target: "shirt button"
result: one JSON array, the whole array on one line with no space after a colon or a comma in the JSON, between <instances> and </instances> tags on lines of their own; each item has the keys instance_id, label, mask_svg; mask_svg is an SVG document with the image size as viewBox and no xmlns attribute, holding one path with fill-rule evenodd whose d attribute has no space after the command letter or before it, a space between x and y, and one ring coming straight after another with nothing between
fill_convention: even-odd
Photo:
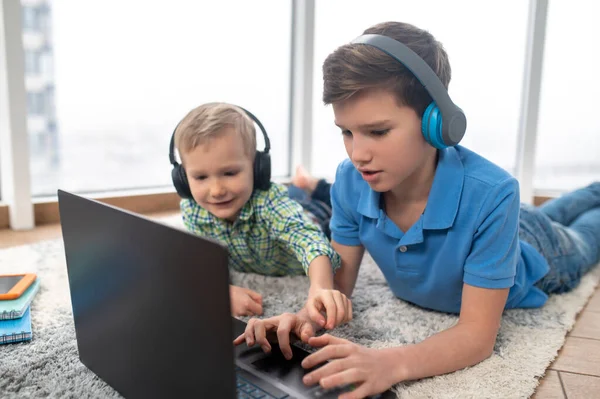
<instances>
[{"instance_id":1,"label":"shirt button","mask_svg":"<svg viewBox=\"0 0 600 399\"><path fill-rule=\"evenodd\" d=\"M403 245L404 246L400 246L399 250L404 253L405 252L407 251L407 247Z\"/></svg>"}]
</instances>

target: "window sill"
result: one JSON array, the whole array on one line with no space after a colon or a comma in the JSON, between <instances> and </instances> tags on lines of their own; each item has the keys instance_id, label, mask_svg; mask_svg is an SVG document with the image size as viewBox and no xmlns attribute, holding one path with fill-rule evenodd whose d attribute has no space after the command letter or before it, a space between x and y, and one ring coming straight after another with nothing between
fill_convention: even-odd
<instances>
[{"instance_id":1,"label":"window sill","mask_svg":"<svg viewBox=\"0 0 600 399\"><path fill-rule=\"evenodd\" d=\"M159 189L129 190L125 191L90 194L85 194L86 197L95 199L101 202L105 203L134 212L144 214L179 210L180 198L173 189ZM36 198L33 200L35 223L36 226L55 223L59 223L59 214L57 198L55 197ZM4 204L0 202L0 229L4 229L9 227L9 218L8 205ZM546 201L559 195L561 193L540 192L534 198L534 205L538 206ZM273 179L279 183L286 185L290 183L290 178Z\"/></svg>"},{"instance_id":2,"label":"window sill","mask_svg":"<svg viewBox=\"0 0 600 399\"><path fill-rule=\"evenodd\" d=\"M90 193L82 194L83 196L133 212L142 214L162 212L175 211L179 209L180 198L173 189L161 188L130 190L115 191L100 193ZM37 197L32 200L34 208L34 217L36 226L55 223L59 223L59 216L58 201L56 196L48 196L46 197ZM0 229L9 228L9 218L8 205L0 202ZM290 177L273 178L275 182L286 185L290 183Z\"/></svg>"}]
</instances>

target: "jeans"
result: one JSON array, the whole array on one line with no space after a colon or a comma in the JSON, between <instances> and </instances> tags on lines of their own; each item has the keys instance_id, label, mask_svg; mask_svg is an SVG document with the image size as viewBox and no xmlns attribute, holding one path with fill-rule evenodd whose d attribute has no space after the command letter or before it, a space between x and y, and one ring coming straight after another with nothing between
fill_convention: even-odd
<instances>
[{"instance_id":1,"label":"jeans","mask_svg":"<svg viewBox=\"0 0 600 399\"><path fill-rule=\"evenodd\" d=\"M288 186L288 194L290 198L298 202L304 209L306 211L310 213L326 235L328 239L331 239L331 233L329 223L332 215L330 193L331 184L323 179L319 180L315 189L310 195L303 190L293 185Z\"/></svg>"},{"instance_id":2,"label":"jeans","mask_svg":"<svg viewBox=\"0 0 600 399\"><path fill-rule=\"evenodd\" d=\"M548 274L539 281L536 285L548 294L567 292L576 287L585 273L595 266L600 260L600 182L596 182L588 186L566 194L560 197L549 201L538 207L522 204L520 218L520 238L534 247L547 261L550 267Z\"/></svg>"}]
</instances>

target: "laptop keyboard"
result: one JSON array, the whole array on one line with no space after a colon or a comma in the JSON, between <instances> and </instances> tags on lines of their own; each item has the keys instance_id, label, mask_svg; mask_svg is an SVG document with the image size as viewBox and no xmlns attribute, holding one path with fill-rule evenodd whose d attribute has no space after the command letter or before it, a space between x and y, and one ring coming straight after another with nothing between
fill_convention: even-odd
<instances>
[{"instance_id":1,"label":"laptop keyboard","mask_svg":"<svg viewBox=\"0 0 600 399\"><path fill-rule=\"evenodd\" d=\"M273 392L270 393L253 383L248 380L241 374L245 374L242 369L236 368L236 379L237 399L283 399L288 398L288 395L284 393L280 394Z\"/></svg>"},{"instance_id":2,"label":"laptop keyboard","mask_svg":"<svg viewBox=\"0 0 600 399\"><path fill-rule=\"evenodd\" d=\"M258 380L255 376L236 366L236 386L238 399L291 399L288 394L262 380ZM324 389L317 385L305 392L306 396L314 398L321 398L326 397L331 398L354 389L350 386L340 387L329 389ZM380 395L376 395L373 399L380 397Z\"/></svg>"}]
</instances>

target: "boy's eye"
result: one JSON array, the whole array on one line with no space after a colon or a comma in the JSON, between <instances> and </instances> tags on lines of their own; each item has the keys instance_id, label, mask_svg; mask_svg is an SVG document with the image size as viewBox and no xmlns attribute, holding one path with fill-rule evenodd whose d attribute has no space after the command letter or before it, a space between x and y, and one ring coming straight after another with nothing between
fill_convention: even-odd
<instances>
[{"instance_id":1,"label":"boy's eye","mask_svg":"<svg viewBox=\"0 0 600 399\"><path fill-rule=\"evenodd\" d=\"M380 130L375 130L371 131L371 134L377 136L383 136L387 134L390 130L391 129L382 129Z\"/></svg>"},{"instance_id":2,"label":"boy's eye","mask_svg":"<svg viewBox=\"0 0 600 399\"><path fill-rule=\"evenodd\" d=\"M226 173L225 171L225 176L234 176L238 174L238 171L227 171Z\"/></svg>"},{"instance_id":3,"label":"boy's eye","mask_svg":"<svg viewBox=\"0 0 600 399\"><path fill-rule=\"evenodd\" d=\"M206 176L202 175L197 176L193 177L196 179L194 180L199 180L199 181L207 179L206 178Z\"/></svg>"},{"instance_id":4,"label":"boy's eye","mask_svg":"<svg viewBox=\"0 0 600 399\"><path fill-rule=\"evenodd\" d=\"M341 131L342 135L347 136L352 136L352 132L348 130L343 130Z\"/></svg>"}]
</instances>

